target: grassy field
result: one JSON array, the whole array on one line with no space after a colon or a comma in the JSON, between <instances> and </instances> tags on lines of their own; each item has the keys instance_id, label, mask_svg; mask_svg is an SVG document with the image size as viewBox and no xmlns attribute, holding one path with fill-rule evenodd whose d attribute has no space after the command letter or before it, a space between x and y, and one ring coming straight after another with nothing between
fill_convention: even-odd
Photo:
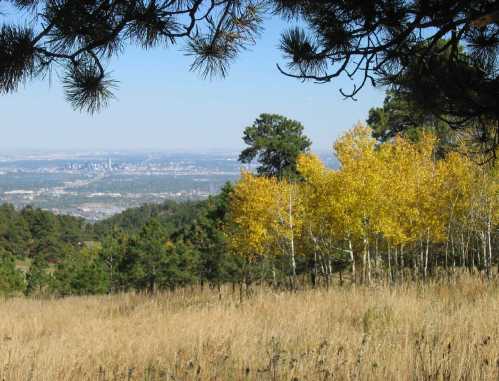
<instances>
[{"instance_id":1,"label":"grassy field","mask_svg":"<svg viewBox=\"0 0 499 381\"><path fill-rule=\"evenodd\" d=\"M466 279L452 285L438 285L375 288L349 287L291 293L257 289L240 303L239 294L233 294L230 288L224 289L221 300L216 292L196 290L183 290L151 297L129 294L112 296L69 298L57 300L34 300L18 298L0 301L0 380L290 380L499 380L499 285Z\"/></svg>"}]
</instances>

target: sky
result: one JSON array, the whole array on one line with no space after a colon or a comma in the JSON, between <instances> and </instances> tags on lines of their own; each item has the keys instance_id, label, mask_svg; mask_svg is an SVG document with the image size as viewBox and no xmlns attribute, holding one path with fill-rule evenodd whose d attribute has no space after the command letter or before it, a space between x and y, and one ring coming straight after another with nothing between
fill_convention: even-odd
<instances>
[{"instance_id":1,"label":"sky","mask_svg":"<svg viewBox=\"0 0 499 381\"><path fill-rule=\"evenodd\" d=\"M249 125L262 113L277 113L302 122L315 150L324 151L329 149L336 138L359 121L365 121L369 108L381 105L384 97L383 89L365 88L358 96L358 101L345 100L339 92L340 87L349 91L354 83L346 77L327 84L306 83L281 75L274 65L285 62L277 48L281 31L292 25L278 19L266 19L264 30L256 45L244 52L233 63L226 79L207 80L188 70L193 57L186 57L180 49L182 42L174 48L146 50L130 47L107 67L119 82L116 97L105 110L93 116L73 110L65 100L63 90L57 78L32 81L13 94L0 95L0 150L118 150L207 151L239 151L244 145L241 139L244 128Z\"/></svg>"}]
</instances>

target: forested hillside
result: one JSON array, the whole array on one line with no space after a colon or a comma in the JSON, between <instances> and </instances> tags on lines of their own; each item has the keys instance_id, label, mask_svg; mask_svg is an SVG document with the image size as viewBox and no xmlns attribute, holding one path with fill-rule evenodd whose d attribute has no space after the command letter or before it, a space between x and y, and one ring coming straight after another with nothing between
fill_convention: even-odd
<instances>
[{"instance_id":1,"label":"forested hillside","mask_svg":"<svg viewBox=\"0 0 499 381\"><path fill-rule=\"evenodd\" d=\"M62 258L68 250L73 250L83 245L84 242L93 238L92 227L82 219L62 215L58 215L45 211L28 207L17 212L12 205L4 204L0 206L0 250L7 252L19 258L34 258L38 256L44 256L48 261L55 262Z\"/></svg>"},{"instance_id":2,"label":"forested hillside","mask_svg":"<svg viewBox=\"0 0 499 381\"><path fill-rule=\"evenodd\" d=\"M67 216L58 216L46 211L30 207L17 211L10 205L1 205L0 210L0 272L2 276L0 292L10 294L22 292L29 294L54 294L59 295L101 293L134 289L152 291L167 288L172 289L182 285L207 282L212 285L239 280L239 258L227 254L222 228L227 210L231 186L227 185L219 196L204 201L179 203L168 201L160 205L147 204L139 208L130 209L105 221L92 225L83 220Z\"/></svg>"},{"instance_id":3,"label":"forested hillside","mask_svg":"<svg viewBox=\"0 0 499 381\"><path fill-rule=\"evenodd\" d=\"M158 219L167 231L172 232L176 230L178 226L186 224L192 221L198 217L202 209L208 206L208 201L190 201L184 202L166 201L161 204L146 204L137 208L132 208L98 223L94 224L94 230L99 236L110 232L114 226L126 231L136 233L140 231L152 218Z\"/></svg>"}]
</instances>

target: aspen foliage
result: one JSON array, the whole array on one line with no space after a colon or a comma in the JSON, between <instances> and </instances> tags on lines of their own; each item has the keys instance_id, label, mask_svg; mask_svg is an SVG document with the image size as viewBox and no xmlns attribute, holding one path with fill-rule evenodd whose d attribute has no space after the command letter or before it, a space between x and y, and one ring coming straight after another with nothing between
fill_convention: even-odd
<instances>
[{"instance_id":1,"label":"aspen foliage","mask_svg":"<svg viewBox=\"0 0 499 381\"><path fill-rule=\"evenodd\" d=\"M498 256L494 244L497 240L499 187L497 169L478 165L463 153L451 152L441 159L436 157L437 138L426 132L416 144L400 136L379 145L371 135L371 130L360 123L335 142L333 149L339 163L339 169L328 168L315 154L305 154L298 157L297 166L302 180L293 182L258 176L245 172L235 188L231 203L232 230L229 234L233 250L245 256L273 256L281 254L309 258L315 273L330 277L333 263L338 254L347 256L355 280L355 266L362 266L361 279L368 282L371 278L371 269L375 267L376 275L388 271L428 276L434 269L459 265L481 269L489 273Z\"/></svg>"},{"instance_id":2,"label":"aspen foliage","mask_svg":"<svg viewBox=\"0 0 499 381\"><path fill-rule=\"evenodd\" d=\"M230 215L233 223L231 224L228 236L230 245L236 253L250 260L254 260L261 256L269 255L270 243L272 236L271 232L273 223L271 206L274 201L274 192L277 184L275 179L271 178L255 176L248 172L243 172L241 176L241 180L237 183L232 194Z\"/></svg>"}]
</instances>

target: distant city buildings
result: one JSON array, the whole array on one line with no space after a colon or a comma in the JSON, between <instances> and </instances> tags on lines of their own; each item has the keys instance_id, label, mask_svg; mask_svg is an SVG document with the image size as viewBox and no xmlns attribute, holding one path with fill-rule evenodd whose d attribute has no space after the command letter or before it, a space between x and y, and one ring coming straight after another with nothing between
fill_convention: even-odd
<instances>
[{"instance_id":1,"label":"distant city buildings","mask_svg":"<svg viewBox=\"0 0 499 381\"><path fill-rule=\"evenodd\" d=\"M118 154L113 156L105 154L82 156L75 155L38 157L33 156L0 162L0 203L10 203L19 208L29 205L53 211L59 214L68 214L84 218L90 221L97 221L132 207L136 207L146 203L159 203L169 200L183 201L204 199L219 192L220 188L228 181L237 181L241 169L235 155L181 154L154 154Z\"/></svg>"}]
</instances>

